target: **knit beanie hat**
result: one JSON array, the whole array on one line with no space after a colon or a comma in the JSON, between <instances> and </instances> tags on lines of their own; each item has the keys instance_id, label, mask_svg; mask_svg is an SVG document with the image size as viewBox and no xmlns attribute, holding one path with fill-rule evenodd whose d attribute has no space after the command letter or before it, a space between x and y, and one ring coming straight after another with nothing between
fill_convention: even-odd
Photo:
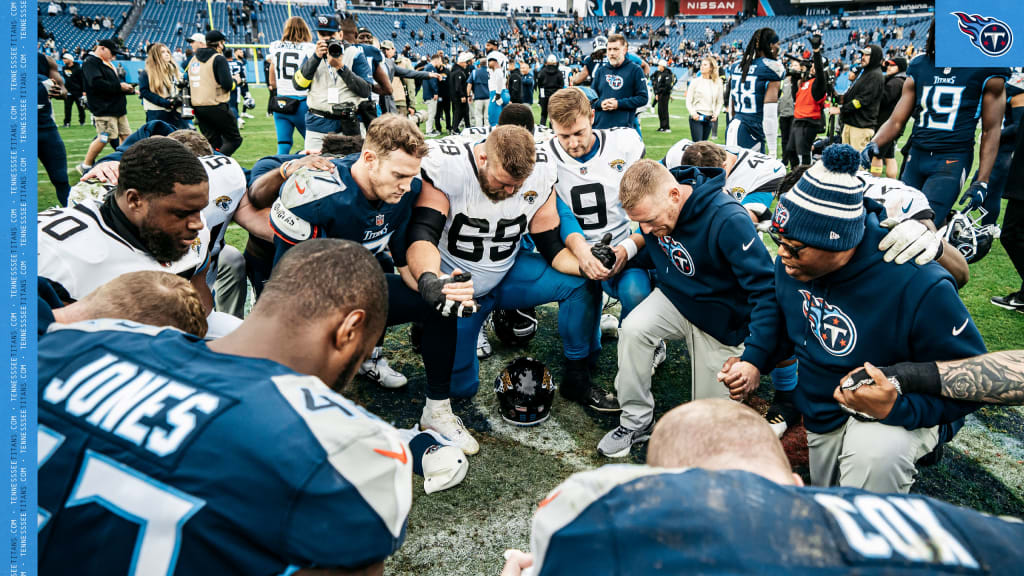
<instances>
[{"instance_id":1,"label":"knit beanie hat","mask_svg":"<svg viewBox=\"0 0 1024 576\"><path fill-rule=\"evenodd\" d=\"M863 204L865 182L856 175L860 161L859 153L851 146L844 144L836 144L825 149L820 160L807 170L794 187L780 197L772 221L772 228L785 237L822 250L837 252L851 249L859 245L864 234L866 213Z\"/></svg>"}]
</instances>

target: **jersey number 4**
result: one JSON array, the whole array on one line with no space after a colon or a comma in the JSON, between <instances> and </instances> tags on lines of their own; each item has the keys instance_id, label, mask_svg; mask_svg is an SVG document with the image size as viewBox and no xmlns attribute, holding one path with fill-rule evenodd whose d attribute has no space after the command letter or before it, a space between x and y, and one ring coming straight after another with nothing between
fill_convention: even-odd
<instances>
[{"instance_id":1,"label":"jersey number 4","mask_svg":"<svg viewBox=\"0 0 1024 576\"><path fill-rule=\"evenodd\" d=\"M448 250L450 254L467 262L477 262L483 259L484 253L484 236L490 232L490 224L486 219L472 218L460 213L454 217L448 234ZM493 245L490 250L489 259L495 262L500 261L512 256L521 237L527 229L527 220L525 215L520 215L513 219L500 219L497 223L492 239ZM464 235L463 231L468 228L477 230L478 235ZM463 249L459 244L472 246L469 250Z\"/></svg>"},{"instance_id":2,"label":"jersey number 4","mask_svg":"<svg viewBox=\"0 0 1024 576\"><path fill-rule=\"evenodd\" d=\"M134 576L156 575L169 576L173 574L178 556L182 529L186 522L205 505L204 501L180 491L92 450L86 450L71 492L63 508L67 509L88 504L96 504L129 521L139 525L129 575ZM38 447L37 466L41 468L65 441L64 436L44 426L38 428ZM38 515L38 529L42 531L52 514L40 507Z\"/></svg>"}]
</instances>

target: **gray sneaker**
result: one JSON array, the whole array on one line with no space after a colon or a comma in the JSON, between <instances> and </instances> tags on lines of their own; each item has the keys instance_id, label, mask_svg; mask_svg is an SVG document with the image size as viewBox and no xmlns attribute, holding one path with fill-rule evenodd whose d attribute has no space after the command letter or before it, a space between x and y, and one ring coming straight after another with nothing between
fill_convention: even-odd
<instances>
[{"instance_id":1,"label":"gray sneaker","mask_svg":"<svg viewBox=\"0 0 1024 576\"><path fill-rule=\"evenodd\" d=\"M644 428L640 430L633 430L620 425L605 435L600 442L598 446L598 452L602 455L609 458L621 458L629 455L632 445L649 439L653 429L653 421Z\"/></svg>"}]
</instances>

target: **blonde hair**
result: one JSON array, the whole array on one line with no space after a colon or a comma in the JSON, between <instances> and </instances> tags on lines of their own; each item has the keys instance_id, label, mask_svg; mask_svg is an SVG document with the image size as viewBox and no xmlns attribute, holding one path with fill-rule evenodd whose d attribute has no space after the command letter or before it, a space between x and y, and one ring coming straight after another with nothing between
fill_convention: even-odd
<instances>
[{"instance_id":1,"label":"blonde hair","mask_svg":"<svg viewBox=\"0 0 1024 576\"><path fill-rule=\"evenodd\" d=\"M199 337L204 337L208 329L206 314L198 293L187 280L174 274L158 271L140 271L123 274L97 288L79 302L86 307L89 318L118 318L154 326L170 326Z\"/></svg>"},{"instance_id":2,"label":"blonde hair","mask_svg":"<svg viewBox=\"0 0 1024 576\"><path fill-rule=\"evenodd\" d=\"M282 37L282 41L296 43L302 43L311 42L312 36L310 29L308 25L303 18L294 16L287 19L284 25Z\"/></svg>"},{"instance_id":3,"label":"blonde hair","mask_svg":"<svg viewBox=\"0 0 1024 576\"><path fill-rule=\"evenodd\" d=\"M485 142L485 148L488 159L492 159L508 173L514 180L525 180L533 171L536 161L535 143L533 135L523 127L515 125L504 125L495 127L488 136Z\"/></svg>"},{"instance_id":4,"label":"blonde hair","mask_svg":"<svg viewBox=\"0 0 1024 576\"><path fill-rule=\"evenodd\" d=\"M572 126L580 116L590 117L591 105L588 98L580 88L562 88L551 96L548 102L548 116L551 121L565 127Z\"/></svg>"},{"instance_id":5,"label":"blonde hair","mask_svg":"<svg viewBox=\"0 0 1024 576\"><path fill-rule=\"evenodd\" d=\"M162 53L163 49L169 49L163 43L152 43L147 51L147 57L145 63L145 69L149 78L150 89L163 98L170 98L177 93L176 83L181 79L181 73L174 61L165 62Z\"/></svg>"},{"instance_id":6,"label":"blonde hair","mask_svg":"<svg viewBox=\"0 0 1024 576\"><path fill-rule=\"evenodd\" d=\"M378 157L385 158L393 151L401 150L416 158L422 158L426 156L429 150L421 132L411 120L389 113L380 116L372 121L368 127L362 149L375 152Z\"/></svg>"},{"instance_id":7,"label":"blonde hair","mask_svg":"<svg viewBox=\"0 0 1024 576\"><path fill-rule=\"evenodd\" d=\"M711 74L707 77L711 80L717 82L719 79L719 68L717 60L711 56L707 56L701 60L708 62L711 68Z\"/></svg>"},{"instance_id":8,"label":"blonde hair","mask_svg":"<svg viewBox=\"0 0 1024 576\"><path fill-rule=\"evenodd\" d=\"M625 210L629 210L636 206L640 201L658 191L665 181L672 178L671 174L665 166L651 159L643 159L636 162L626 170L620 182L619 193L622 205Z\"/></svg>"}]
</instances>

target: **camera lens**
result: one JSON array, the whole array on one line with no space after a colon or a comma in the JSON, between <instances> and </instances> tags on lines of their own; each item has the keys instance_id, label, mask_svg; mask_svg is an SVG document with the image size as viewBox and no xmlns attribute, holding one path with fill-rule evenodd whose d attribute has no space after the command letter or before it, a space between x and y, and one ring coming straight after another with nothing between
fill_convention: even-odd
<instances>
[{"instance_id":1,"label":"camera lens","mask_svg":"<svg viewBox=\"0 0 1024 576\"><path fill-rule=\"evenodd\" d=\"M333 58L337 58L342 56L344 49L341 43L336 41L332 41L332 42L328 44L328 54Z\"/></svg>"}]
</instances>

